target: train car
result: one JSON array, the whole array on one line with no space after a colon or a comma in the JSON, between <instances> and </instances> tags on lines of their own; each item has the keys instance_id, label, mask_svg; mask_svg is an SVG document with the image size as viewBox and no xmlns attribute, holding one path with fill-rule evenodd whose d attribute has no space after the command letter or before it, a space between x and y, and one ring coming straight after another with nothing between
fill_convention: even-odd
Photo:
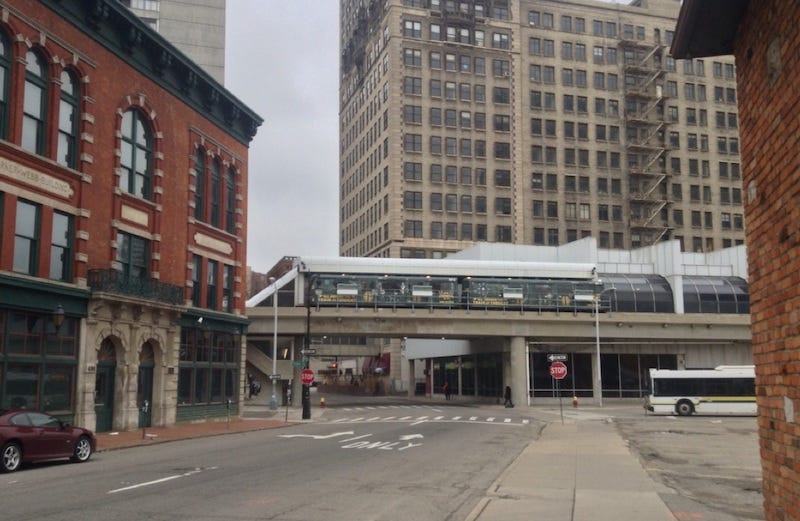
<instances>
[{"instance_id":1,"label":"train car","mask_svg":"<svg viewBox=\"0 0 800 521\"><path fill-rule=\"evenodd\" d=\"M315 306L400 307L428 306L437 307L451 307L459 304L460 297L459 286L455 277L448 277L359 274L322 274L310 275L310 294L311 304Z\"/></svg>"},{"instance_id":2,"label":"train car","mask_svg":"<svg viewBox=\"0 0 800 521\"><path fill-rule=\"evenodd\" d=\"M588 311L593 309L595 296L604 288L591 281L552 279L480 278L465 277L461 282L462 299L466 307L485 308L512 308L536 310L583 310Z\"/></svg>"}]
</instances>

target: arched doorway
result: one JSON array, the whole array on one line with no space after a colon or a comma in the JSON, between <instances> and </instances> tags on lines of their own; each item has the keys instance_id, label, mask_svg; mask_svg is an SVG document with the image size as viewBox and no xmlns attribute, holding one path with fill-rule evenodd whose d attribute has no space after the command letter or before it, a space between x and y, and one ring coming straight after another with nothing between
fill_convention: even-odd
<instances>
[{"instance_id":1,"label":"arched doorway","mask_svg":"<svg viewBox=\"0 0 800 521\"><path fill-rule=\"evenodd\" d=\"M98 360L96 372L95 393L96 432L106 432L112 430L113 425L116 358L116 352L113 342L107 337L102 343L98 352Z\"/></svg>"},{"instance_id":2,"label":"arched doorway","mask_svg":"<svg viewBox=\"0 0 800 521\"><path fill-rule=\"evenodd\" d=\"M139 418L138 427L143 428L150 427L152 423L153 397L153 373L155 364L154 359L154 352L151 342L146 342L142 347L140 354L139 361L140 362L137 380L137 404L139 411Z\"/></svg>"}]
</instances>

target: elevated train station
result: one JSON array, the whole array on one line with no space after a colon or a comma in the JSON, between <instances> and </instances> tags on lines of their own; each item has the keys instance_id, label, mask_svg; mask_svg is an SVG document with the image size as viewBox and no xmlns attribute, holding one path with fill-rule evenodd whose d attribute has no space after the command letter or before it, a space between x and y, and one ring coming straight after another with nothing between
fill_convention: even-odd
<instances>
[{"instance_id":1,"label":"elevated train station","mask_svg":"<svg viewBox=\"0 0 800 521\"><path fill-rule=\"evenodd\" d=\"M746 255L743 245L707 254L682 253L676 240L632 251L598 249L595 240L588 238L558 247L481 244L444 259L412 259L295 257L282 260L283 275L248 301L248 369L269 378L274 354L283 397L291 381L294 396L299 396L299 372L305 364L303 354L337 360L358 357L375 362L382 390L437 396L446 381L453 395L499 400L508 384L516 403L525 404L557 398L556 384L549 372L551 354L566 358L568 373L558 386L562 395L602 403L602 398L638 398L645 394L648 369L702 368L752 363Z\"/></svg>"}]
</instances>

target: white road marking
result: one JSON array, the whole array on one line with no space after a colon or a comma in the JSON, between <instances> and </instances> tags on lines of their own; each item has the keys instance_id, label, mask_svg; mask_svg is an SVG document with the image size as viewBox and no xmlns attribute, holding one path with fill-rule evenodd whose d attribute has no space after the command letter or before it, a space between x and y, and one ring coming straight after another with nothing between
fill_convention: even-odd
<instances>
[{"instance_id":1,"label":"white road marking","mask_svg":"<svg viewBox=\"0 0 800 521\"><path fill-rule=\"evenodd\" d=\"M145 482L121 488L108 491L107 494L112 494L135 489L153 485L180 478L190 476L201 472L205 469L197 469L181 474L169 476L148 482ZM218 467L210 467L204 470L212 470Z\"/></svg>"},{"instance_id":2,"label":"white road marking","mask_svg":"<svg viewBox=\"0 0 800 521\"><path fill-rule=\"evenodd\" d=\"M280 435L277 437L288 438L309 438L319 440L324 439L328 439L340 436L354 434L354 431L346 431L344 432L340 432L327 435L318 435L300 434Z\"/></svg>"},{"instance_id":3,"label":"white road marking","mask_svg":"<svg viewBox=\"0 0 800 521\"><path fill-rule=\"evenodd\" d=\"M409 435L404 435L399 438L402 441L407 441L413 439L421 438L425 437L421 434L411 434Z\"/></svg>"},{"instance_id":4,"label":"white road marking","mask_svg":"<svg viewBox=\"0 0 800 521\"><path fill-rule=\"evenodd\" d=\"M494 417L490 417L485 420L488 422L494 422L495 418Z\"/></svg>"},{"instance_id":5,"label":"white road marking","mask_svg":"<svg viewBox=\"0 0 800 521\"><path fill-rule=\"evenodd\" d=\"M372 436L372 434L366 434L364 435L358 436L340 441L340 443L345 443Z\"/></svg>"},{"instance_id":6,"label":"white road marking","mask_svg":"<svg viewBox=\"0 0 800 521\"><path fill-rule=\"evenodd\" d=\"M512 420L510 418L506 418L505 420L504 418L504 423L510 423Z\"/></svg>"}]
</instances>

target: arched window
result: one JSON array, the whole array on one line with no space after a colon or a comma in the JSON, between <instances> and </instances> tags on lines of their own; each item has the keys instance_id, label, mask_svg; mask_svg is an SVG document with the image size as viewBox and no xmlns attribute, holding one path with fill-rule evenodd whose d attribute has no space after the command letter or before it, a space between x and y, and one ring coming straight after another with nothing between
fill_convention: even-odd
<instances>
[{"instance_id":1,"label":"arched window","mask_svg":"<svg viewBox=\"0 0 800 521\"><path fill-rule=\"evenodd\" d=\"M211 179L210 222L211 226L220 227L220 218L222 198L223 188L221 174L221 166L219 158L215 157L212 163Z\"/></svg>"},{"instance_id":2,"label":"arched window","mask_svg":"<svg viewBox=\"0 0 800 521\"><path fill-rule=\"evenodd\" d=\"M226 219L225 228L227 232L232 234L235 233L235 208L236 204L235 189L235 170L232 165L228 170L226 177L226 193L227 197L226 206Z\"/></svg>"},{"instance_id":3,"label":"arched window","mask_svg":"<svg viewBox=\"0 0 800 521\"><path fill-rule=\"evenodd\" d=\"M61 74L61 93L59 109L59 121L57 159L59 164L72 168L77 168L77 142L79 115L79 89L77 79L73 72L64 69Z\"/></svg>"},{"instance_id":4,"label":"arched window","mask_svg":"<svg viewBox=\"0 0 800 521\"><path fill-rule=\"evenodd\" d=\"M149 200L152 195L152 133L148 123L144 120L143 116L138 110L130 109L123 114L121 132L122 136L121 149L121 167L120 188L129 193Z\"/></svg>"},{"instance_id":5,"label":"arched window","mask_svg":"<svg viewBox=\"0 0 800 521\"><path fill-rule=\"evenodd\" d=\"M203 221L205 214L204 210L205 202L205 187L206 181L205 158L206 154L204 149L200 147L197 150L195 156L195 197L195 219Z\"/></svg>"},{"instance_id":6,"label":"arched window","mask_svg":"<svg viewBox=\"0 0 800 521\"><path fill-rule=\"evenodd\" d=\"M107 338L103 340L98 351L98 362L103 361L116 361L116 351L113 342Z\"/></svg>"},{"instance_id":7,"label":"arched window","mask_svg":"<svg viewBox=\"0 0 800 521\"><path fill-rule=\"evenodd\" d=\"M0 138L6 139L8 135L8 101L9 89L10 67L10 47L7 36L0 31Z\"/></svg>"},{"instance_id":8,"label":"arched window","mask_svg":"<svg viewBox=\"0 0 800 521\"><path fill-rule=\"evenodd\" d=\"M21 144L23 149L33 153L43 155L45 151L45 133L47 86L47 72L46 63L36 51L29 50L26 56L26 66L23 119L22 140Z\"/></svg>"}]
</instances>

